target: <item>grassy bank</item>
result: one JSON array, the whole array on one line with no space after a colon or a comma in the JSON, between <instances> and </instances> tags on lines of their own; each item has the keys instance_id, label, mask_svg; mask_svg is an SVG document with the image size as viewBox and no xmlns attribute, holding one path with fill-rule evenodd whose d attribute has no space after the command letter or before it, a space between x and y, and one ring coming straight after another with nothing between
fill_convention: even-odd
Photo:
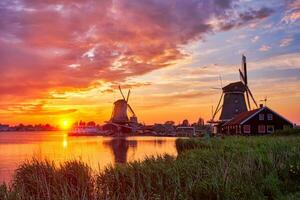
<instances>
[{"instance_id":1,"label":"grassy bank","mask_svg":"<svg viewBox=\"0 0 300 200\"><path fill-rule=\"evenodd\" d=\"M9 188L4 185L0 186L0 199L300 199L300 137L294 136L276 137L269 136L259 137L237 137L215 138L207 140L193 139L180 139L175 142L179 153L178 158L166 155L156 158L151 157L141 162L133 162L125 165L111 166L100 172L94 172L85 164L79 161L72 161L56 166L52 162L33 160L22 165L17 170L12 184Z\"/></svg>"}]
</instances>

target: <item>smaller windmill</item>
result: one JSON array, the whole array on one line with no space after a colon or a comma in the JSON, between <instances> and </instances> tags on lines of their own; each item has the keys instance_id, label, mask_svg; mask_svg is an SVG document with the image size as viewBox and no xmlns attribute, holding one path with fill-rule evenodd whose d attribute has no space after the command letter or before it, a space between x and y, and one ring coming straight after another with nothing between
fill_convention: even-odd
<instances>
[{"instance_id":1,"label":"smaller windmill","mask_svg":"<svg viewBox=\"0 0 300 200\"><path fill-rule=\"evenodd\" d=\"M128 91L126 99L123 93L120 84L119 86L119 90L123 99L120 99L114 102L114 106L110 122L119 124L136 123L137 123L137 119L136 115L134 111L128 102L129 100L130 94L130 90ZM129 110L131 116L129 119L127 111Z\"/></svg>"},{"instance_id":2,"label":"smaller windmill","mask_svg":"<svg viewBox=\"0 0 300 200\"><path fill-rule=\"evenodd\" d=\"M248 109L251 110L251 105L250 100L250 96L251 98L256 107L258 107L253 95L248 86L246 57L243 54L242 59L242 65L240 70L239 68L240 80L241 81L234 82L229 84L224 87L222 87L222 93L216 108L213 114L212 119L208 122L211 123L217 123L227 121L232 119L233 117L242 112L248 111ZM222 112L221 113L218 121L215 121L215 117L220 110ZM245 96L246 96L247 102L247 104L245 100ZM223 99L223 103L221 105L221 103Z\"/></svg>"}]
</instances>

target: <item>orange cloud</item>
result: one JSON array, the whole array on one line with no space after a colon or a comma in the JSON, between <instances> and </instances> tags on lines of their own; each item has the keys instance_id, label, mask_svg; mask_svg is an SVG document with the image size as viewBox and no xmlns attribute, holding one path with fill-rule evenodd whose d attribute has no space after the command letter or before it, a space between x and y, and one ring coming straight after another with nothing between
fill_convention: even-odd
<instances>
[{"instance_id":1,"label":"orange cloud","mask_svg":"<svg viewBox=\"0 0 300 200\"><path fill-rule=\"evenodd\" d=\"M190 43L204 38L208 35L217 32L239 27L263 19L272 14L272 10L266 8L250 9L242 9L239 0L217 0L205 1L201 0L189 1L161 1L151 0L147 1L135 0L108 0L104 1L92 0L85 1L81 0L18 0L14 1L4 0L0 2L0 64L1 78L0 91L1 95L0 106L9 108L11 113L46 115L51 115L71 113L89 117L80 107L94 105L93 109L103 113L112 103L113 91L120 82L124 89L135 87L151 86L153 81L130 81L138 77L159 70L164 69L188 57L182 47ZM174 98L184 99L206 96L207 92L196 92L193 88L185 93L181 91L165 98L161 97L162 102ZM188 80L197 82L195 75L213 74L214 70L202 69L189 74ZM202 82L208 82L215 78L210 76L202 77ZM96 106L100 100L106 105L100 108ZM63 106L54 108L48 105L57 103ZM8 106L7 102L21 106L20 107ZM37 101L41 99L47 101L41 105ZM100 116L102 120L108 116ZM33 104L27 107L23 104ZM100 99L95 98L101 95ZM83 104L83 99L87 100Z\"/></svg>"}]
</instances>

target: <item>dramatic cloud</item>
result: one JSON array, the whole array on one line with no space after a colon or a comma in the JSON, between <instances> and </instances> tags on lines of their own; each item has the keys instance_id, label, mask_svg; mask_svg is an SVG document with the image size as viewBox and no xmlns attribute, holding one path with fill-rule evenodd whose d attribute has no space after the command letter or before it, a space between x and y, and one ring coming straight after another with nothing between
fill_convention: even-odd
<instances>
[{"instance_id":1,"label":"dramatic cloud","mask_svg":"<svg viewBox=\"0 0 300 200\"><path fill-rule=\"evenodd\" d=\"M273 12L267 8L250 9L236 11L239 6L239 2L235 0L224 0L166 1L150 0L152 1L130 0L101 1L95 0L84 1L80 0L67 1L59 0L50 1L24 0L15 1L5 0L0 2L0 61L1 79L0 91L2 95L15 96L47 96L48 92L85 88L97 83L99 80L109 82L124 81L129 77L138 76L170 65L186 56L181 50L182 46L192 41L201 39L207 34L220 30L228 30L268 16Z\"/></svg>"},{"instance_id":2,"label":"dramatic cloud","mask_svg":"<svg viewBox=\"0 0 300 200\"><path fill-rule=\"evenodd\" d=\"M77 111L77 109L56 109L58 108L53 109L45 108L45 102L40 102L42 103L32 104L22 104L10 105L9 107L3 108L0 107L0 113L8 113L16 115L23 115L27 116L28 115L33 116L48 115L60 115L73 113Z\"/></svg>"},{"instance_id":3,"label":"dramatic cloud","mask_svg":"<svg viewBox=\"0 0 300 200\"><path fill-rule=\"evenodd\" d=\"M229 13L227 17L220 20L220 29L223 30L229 30L235 27L240 27L246 25L248 24L246 23L252 22L256 20L263 19L269 16L273 13L273 10L269 8L263 7L263 8L255 10L251 9L247 11L240 13L235 13L237 12L231 13ZM253 27L251 28L255 28L255 23L253 23L249 25Z\"/></svg>"},{"instance_id":4,"label":"dramatic cloud","mask_svg":"<svg viewBox=\"0 0 300 200\"><path fill-rule=\"evenodd\" d=\"M282 20L283 22L287 23L287 24L296 22L299 18L300 20L300 0L294 0L290 1L290 2L287 7L288 7Z\"/></svg>"}]
</instances>

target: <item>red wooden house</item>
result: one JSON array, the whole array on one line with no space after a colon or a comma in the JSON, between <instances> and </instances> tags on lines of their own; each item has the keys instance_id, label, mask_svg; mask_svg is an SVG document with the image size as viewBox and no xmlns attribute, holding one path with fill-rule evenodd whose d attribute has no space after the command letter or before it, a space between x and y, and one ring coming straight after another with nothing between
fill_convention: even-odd
<instances>
[{"instance_id":1,"label":"red wooden house","mask_svg":"<svg viewBox=\"0 0 300 200\"><path fill-rule=\"evenodd\" d=\"M266 134L275 132L276 130L280 130L293 127L293 123L269 108L265 106L261 106L260 108L244 112L239 114L229 121L222 125L222 134L243 134L245 135L250 134Z\"/></svg>"}]
</instances>

